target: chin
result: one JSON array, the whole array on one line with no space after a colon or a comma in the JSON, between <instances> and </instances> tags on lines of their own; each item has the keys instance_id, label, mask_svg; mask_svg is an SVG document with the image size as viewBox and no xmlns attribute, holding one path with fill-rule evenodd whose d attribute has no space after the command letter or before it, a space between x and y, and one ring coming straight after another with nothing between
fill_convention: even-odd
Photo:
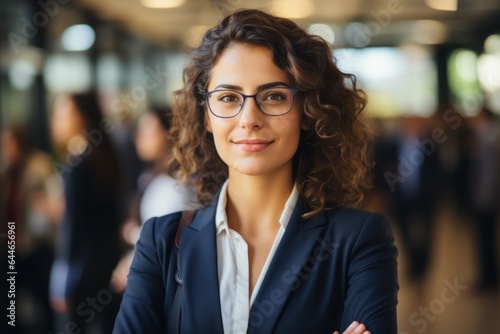
<instances>
[{"instance_id":1,"label":"chin","mask_svg":"<svg viewBox=\"0 0 500 334\"><path fill-rule=\"evenodd\" d=\"M264 175L267 174L266 172L261 170L262 169L244 168L239 168L237 169L232 169L232 173L231 171L230 174L237 175L256 176Z\"/></svg>"},{"instance_id":2,"label":"chin","mask_svg":"<svg viewBox=\"0 0 500 334\"><path fill-rule=\"evenodd\" d=\"M255 177L260 176L270 176L279 174L285 171L281 168L269 168L269 166L247 166L243 167L241 166L237 168L230 168L230 174L238 175L255 176Z\"/></svg>"},{"instance_id":3,"label":"chin","mask_svg":"<svg viewBox=\"0 0 500 334\"><path fill-rule=\"evenodd\" d=\"M241 164L241 163L237 165L234 163L232 164L228 164L230 174L239 175L257 176L259 175L266 174L269 172L268 168L264 168L261 164L257 165L258 164Z\"/></svg>"}]
</instances>

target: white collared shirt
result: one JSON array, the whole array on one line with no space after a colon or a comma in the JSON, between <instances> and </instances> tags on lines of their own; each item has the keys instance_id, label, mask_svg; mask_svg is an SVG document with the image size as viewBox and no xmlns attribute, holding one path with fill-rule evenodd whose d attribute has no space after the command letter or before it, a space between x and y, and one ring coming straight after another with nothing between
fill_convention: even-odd
<instances>
[{"instance_id":1,"label":"white collared shirt","mask_svg":"<svg viewBox=\"0 0 500 334\"><path fill-rule=\"evenodd\" d=\"M264 265L253 290L251 296L249 296L249 269L248 246L246 242L239 233L229 228L226 215L227 191L228 180L222 187L217 206L216 217L217 248L218 270L219 283L221 306L221 311L224 333L233 334L247 333L251 306L253 303L273 257L287 226L299 197L299 192L295 184L286 204L279 220L280 227Z\"/></svg>"}]
</instances>

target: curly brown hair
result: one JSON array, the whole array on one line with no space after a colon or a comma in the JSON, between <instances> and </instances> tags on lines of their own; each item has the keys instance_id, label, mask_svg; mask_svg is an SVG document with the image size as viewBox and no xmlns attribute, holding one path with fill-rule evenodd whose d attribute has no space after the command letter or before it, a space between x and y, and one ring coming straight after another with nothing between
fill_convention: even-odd
<instances>
[{"instance_id":1,"label":"curly brown hair","mask_svg":"<svg viewBox=\"0 0 500 334\"><path fill-rule=\"evenodd\" d=\"M227 177L228 168L218 156L212 134L205 128L206 108L202 94L206 92L211 70L225 49L235 43L266 47L272 51L275 64L289 76L292 83L299 91L306 130L302 130L298 149L293 159L294 175L302 196L309 206L310 210L305 217L339 206L355 207L360 205L370 184L369 170L372 166L368 158L368 138L371 132L362 113L366 104L365 93L357 88L355 75L340 72L327 42L318 36L309 34L292 21L271 15L258 10L240 10L228 16L206 33L199 47L193 50L183 73L184 87L174 93L172 126L170 132L172 143L172 153L167 163L170 174L195 186L200 202L205 203L211 201Z\"/></svg>"}]
</instances>

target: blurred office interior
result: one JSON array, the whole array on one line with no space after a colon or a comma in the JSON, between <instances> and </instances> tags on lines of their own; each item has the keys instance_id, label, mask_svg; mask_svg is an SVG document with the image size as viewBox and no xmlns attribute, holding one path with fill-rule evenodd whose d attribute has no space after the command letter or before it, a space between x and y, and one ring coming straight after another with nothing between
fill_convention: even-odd
<instances>
[{"instance_id":1,"label":"blurred office interior","mask_svg":"<svg viewBox=\"0 0 500 334\"><path fill-rule=\"evenodd\" d=\"M500 325L499 261L500 161L500 0L107 0L3 0L0 9L0 119L2 142L0 166L1 250L6 246L7 221L15 220L17 231L18 288L16 296L18 333L56 333L48 289L58 226L65 208L61 176L71 162L58 159L60 147L55 143L51 118L60 96L95 91L104 117L98 128L83 134L87 142L100 146L102 133L108 134L116 150L124 185L120 197L120 219L127 222L141 187L139 177L149 163L139 160L134 144L137 119L151 109L168 109L172 92L182 86L182 71L186 52L197 45L203 33L226 15L239 8L258 8L293 19L313 34L319 35L329 42L340 68L357 76L360 87L367 92L369 101L366 111L378 135L373 145L374 185L364 208L386 213L393 224L400 253L399 334L434 333L445 334L497 332ZM105 314L109 294L96 292L90 296L102 301L92 311ZM86 332L99 333L97 326L89 325ZM124 241L120 249L124 253L130 248ZM71 144L78 149L79 141Z\"/></svg>"}]
</instances>

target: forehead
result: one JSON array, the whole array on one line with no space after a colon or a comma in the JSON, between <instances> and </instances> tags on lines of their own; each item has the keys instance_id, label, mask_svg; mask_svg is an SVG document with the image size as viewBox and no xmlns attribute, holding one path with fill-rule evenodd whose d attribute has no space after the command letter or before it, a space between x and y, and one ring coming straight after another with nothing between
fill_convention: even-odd
<instances>
[{"instance_id":1,"label":"forehead","mask_svg":"<svg viewBox=\"0 0 500 334\"><path fill-rule=\"evenodd\" d=\"M280 81L290 84L290 80L286 72L282 70L274 63L272 51L267 47L242 44L232 44L224 50L217 61L212 68L208 84L209 90L221 84L229 84L247 88L256 87L271 82Z\"/></svg>"}]
</instances>

